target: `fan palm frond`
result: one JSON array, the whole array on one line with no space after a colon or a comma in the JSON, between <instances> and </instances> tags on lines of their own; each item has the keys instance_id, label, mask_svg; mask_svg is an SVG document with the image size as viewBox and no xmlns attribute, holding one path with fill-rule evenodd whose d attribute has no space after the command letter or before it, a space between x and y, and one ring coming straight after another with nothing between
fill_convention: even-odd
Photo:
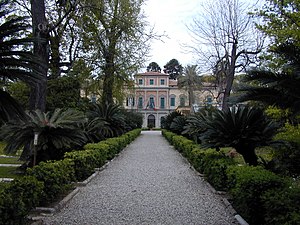
<instances>
[{"instance_id":1,"label":"fan palm frond","mask_svg":"<svg viewBox=\"0 0 300 225\"><path fill-rule=\"evenodd\" d=\"M1 135L8 145L4 148L7 153L15 153L19 149L26 146L20 157L25 158L32 155L34 134L38 132L39 136L37 146L37 151L53 151L61 149L69 149L73 147L83 145L86 141L86 135L83 130L78 125L86 121L84 114L75 110L71 109L64 111L58 109L52 114L48 112L44 113L39 110L28 112L27 111L25 119L10 122L1 127Z\"/></svg>"},{"instance_id":2,"label":"fan palm frond","mask_svg":"<svg viewBox=\"0 0 300 225\"><path fill-rule=\"evenodd\" d=\"M203 126L206 128L205 132L201 134L200 139L203 147L209 148L232 147L236 149L244 158L246 162L252 165L257 165L257 158L254 151L256 147L267 145L272 141L272 137L275 135L277 127L275 123L270 120L266 117L261 109L247 106L231 107L229 111L224 111L218 110L212 113L212 115L208 117L203 116Z\"/></svg>"}]
</instances>

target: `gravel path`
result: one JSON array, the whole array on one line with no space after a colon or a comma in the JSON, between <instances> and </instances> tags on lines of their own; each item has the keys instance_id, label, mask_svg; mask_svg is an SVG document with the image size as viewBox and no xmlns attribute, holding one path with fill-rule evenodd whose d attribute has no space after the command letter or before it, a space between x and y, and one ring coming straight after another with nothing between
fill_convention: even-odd
<instances>
[{"instance_id":1,"label":"gravel path","mask_svg":"<svg viewBox=\"0 0 300 225\"><path fill-rule=\"evenodd\" d=\"M130 145L97 176L86 186L58 213L44 219L44 224L49 225L96 225L100 224L117 225L165 224L180 225L188 224L199 225L231 225L236 224L234 217L226 208L222 202L219 196L213 193L207 183L192 170L186 160L182 158L180 154L173 149L161 135L161 131L145 131Z\"/></svg>"}]
</instances>

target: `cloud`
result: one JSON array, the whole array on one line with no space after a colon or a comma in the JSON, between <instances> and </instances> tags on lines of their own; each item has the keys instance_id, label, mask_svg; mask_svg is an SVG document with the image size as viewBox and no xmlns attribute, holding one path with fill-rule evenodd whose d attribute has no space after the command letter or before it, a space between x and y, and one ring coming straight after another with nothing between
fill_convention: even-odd
<instances>
[{"instance_id":1,"label":"cloud","mask_svg":"<svg viewBox=\"0 0 300 225\"><path fill-rule=\"evenodd\" d=\"M162 67L171 59L175 58L184 66L193 62L193 57L191 53L184 53L184 49L182 48L182 44L191 42L191 38L188 33L186 26L191 23L193 17L197 12L198 5L197 1L183 0L162 0L148 0L144 6L145 14L147 15L149 23L154 26L156 31L160 34L164 33L169 37L165 37L161 40L154 40L152 43L152 49L150 52L150 60L145 64L149 65L148 64L153 61L158 63Z\"/></svg>"}]
</instances>

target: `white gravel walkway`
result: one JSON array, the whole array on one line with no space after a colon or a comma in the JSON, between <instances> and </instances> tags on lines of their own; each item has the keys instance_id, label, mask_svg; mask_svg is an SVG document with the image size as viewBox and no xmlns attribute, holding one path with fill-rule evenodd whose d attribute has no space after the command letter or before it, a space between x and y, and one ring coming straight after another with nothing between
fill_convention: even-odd
<instances>
[{"instance_id":1,"label":"white gravel walkway","mask_svg":"<svg viewBox=\"0 0 300 225\"><path fill-rule=\"evenodd\" d=\"M160 131L145 131L131 144L97 176L74 197L60 212L48 217L44 218L44 224L49 225L96 225L100 224L117 225L165 224L180 225L188 224L199 225L231 225L236 224L234 217L226 208L222 202L219 196L213 193L207 183L192 170L184 158L169 145L162 135Z\"/></svg>"}]
</instances>

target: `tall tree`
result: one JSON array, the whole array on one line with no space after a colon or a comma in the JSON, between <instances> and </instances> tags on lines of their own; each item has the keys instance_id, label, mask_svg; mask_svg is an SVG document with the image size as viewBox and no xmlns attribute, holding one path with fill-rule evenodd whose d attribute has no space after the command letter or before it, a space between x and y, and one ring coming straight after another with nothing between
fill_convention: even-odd
<instances>
[{"instance_id":1,"label":"tall tree","mask_svg":"<svg viewBox=\"0 0 300 225\"><path fill-rule=\"evenodd\" d=\"M79 35L82 30L77 25L78 17L82 16L76 12L79 5L79 0L63 0L55 1L45 0L45 16L48 22L49 50L49 68L48 79L53 79L69 72L75 60L78 56L79 52L79 46L81 42ZM23 14L30 16L32 15L29 3L29 1L19 0L14 0L20 6L15 8L18 13Z\"/></svg>"},{"instance_id":2,"label":"tall tree","mask_svg":"<svg viewBox=\"0 0 300 225\"><path fill-rule=\"evenodd\" d=\"M33 37L37 40L34 44L34 55L39 58L43 66L40 67L41 73L41 77L40 82L36 83L31 86L30 103L30 109L40 109L41 111L45 111L46 101L47 76L48 71L49 55L49 34L48 29L49 29L45 14L45 5L44 0L31 0L32 27L33 33Z\"/></svg>"},{"instance_id":3,"label":"tall tree","mask_svg":"<svg viewBox=\"0 0 300 225\"><path fill-rule=\"evenodd\" d=\"M238 71L244 70L250 63L254 62L255 57L261 50L263 40L258 32L256 30L252 18L247 12L251 7L240 0L220 0L214 1L210 0L206 1L200 16L194 19L192 24L189 27L195 46L189 46L193 51L198 54L200 59L205 67L209 66L209 69L214 71L215 75L224 79L220 84L224 83L221 91L223 94L223 110L228 110L228 100L231 91L235 73Z\"/></svg>"},{"instance_id":4,"label":"tall tree","mask_svg":"<svg viewBox=\"0 0 300 225\"><path fill-rule=\"evenodd\" d=\"M115 86L126 81L134 73L136 73L137 69L142 67L148 52L149 46L149 41L153 36L151 31L146 34L147 26L142 10L143 0L133 1L127 0L95 1L86 1L83 10L91 12L82 14L82 25L85 31L83 35L84 45L89 53L87 54L92 58L95 71L103 80L103 84L102 103L113 103L114 94L121 90Z\"/></svg>"},{"instance_id":5,"label":"tall tree","mask_svg":"<svg viewBox=\"0 0 300 225\"><path fill-rule=\"evenodd\" d=\"M268 52L263 56L264 62L269 67L274 69L279 68L286 62L286 58L282 55L277 54L277 48L281 46L284 43L293 43L294 47L300 46L300 35L299 31L300 27L300 18L299 14L300 10L300 5L298 0L287 0L283 1L275 0L266 0L264 6L260 10L256 10L255 15L262 19L260 23L257 24L258 29L262 31L266 35L269 37L269 41Z\"/></svg>"},{"instance_id":6,"label":"tall tree","mask_svg":"<svg viewBox=\"0 0 300 225\"><path fill-rule=\"evenodd\" d=\"M182 66L177 59L172 59L164 66L164 70L163 71L168 74L169 74L170 78L171 79L172 79L176 80L177 78L182 72L183 67Z\"/></svg>"},{"instance_id":7,"label":"tall tree","mask_svg":"<svg viewBox=\"0 0 300 225\"><path fill-rule=\"evenodd\" d=\"M193 65L191 66L189 65L183 69L183 74L178 77L178 84L179 88L183 88L187 90L188 91L189 99L189 106L191 106L195 103L194 92L196 90L200 88L202 81L201 83L201 78L198 71L197 65Z\"/></svg>"},{"instance_id":8,"label":"tall tree","mask_svg":"<svg viewBox=\"0 0 300 225\"><path fill-rule=\"evenodd\" d=\"M26 50L25 46L27 47L33 44L34 40L33 38L26 38L24 34L30 25L26 23L28 18L24 17L16 16L8 5L10 1L0 1L0 77L5 86L8 81L12 81L21 80L31 86L40 82L41 78L41 71L40 60L33 55L31 51ZM13 98L4 90L0 90L0 122L24 115L21 108Z\"/></svg>"},{"instance_id":9,"label":"tall tree","mask_svg":"<svg viewBox=\"0 0 300 225\"><path fill-rule=\"evenodd\" d=\"M155 62L151 62L147 67L147 72L151 71L154 72L161 72L161 69L159 65Z\"/></svg>"}]
</instances>

